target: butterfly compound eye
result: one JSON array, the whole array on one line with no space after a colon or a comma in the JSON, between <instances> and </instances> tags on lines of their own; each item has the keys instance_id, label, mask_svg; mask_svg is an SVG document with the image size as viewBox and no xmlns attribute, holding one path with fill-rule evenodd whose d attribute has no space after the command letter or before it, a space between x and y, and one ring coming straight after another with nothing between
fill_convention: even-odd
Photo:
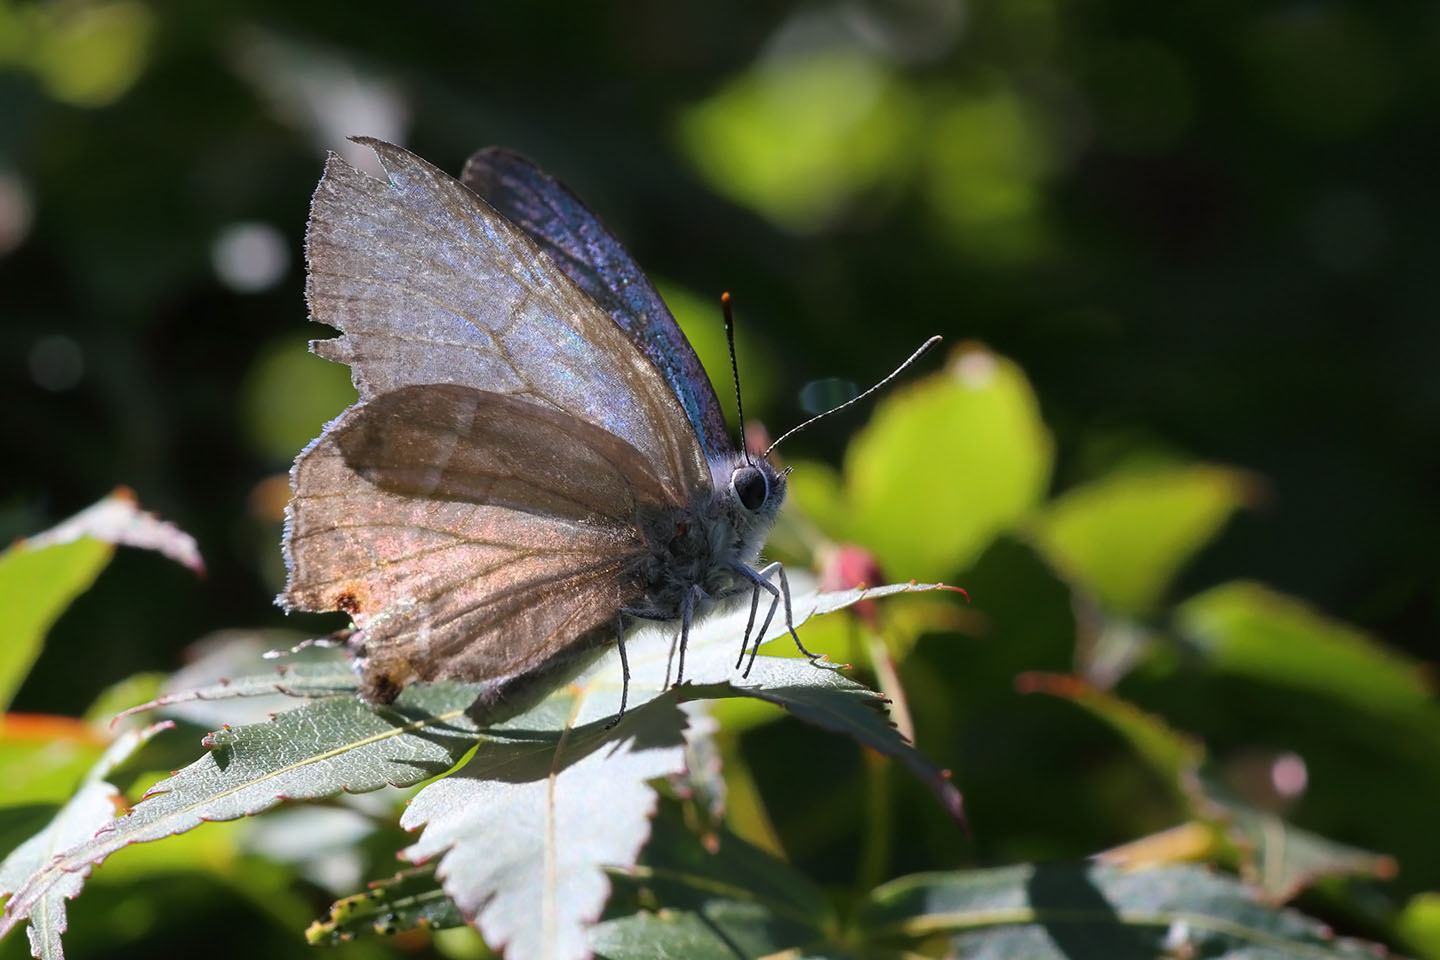
<instances>
[{"instance_id":1,"label":"butterfly compound eye","mask_svg":"<svg viewBox=\"0 0 1440 960\"><path fill-rule=\"evenodd\" d=\"M760 508L765 502L769 494L769 485L763 473L755 467L747 465L736 469L732 476L732 485L740 502L747 510L754 511Z\"/></svg>"}]
</instances>

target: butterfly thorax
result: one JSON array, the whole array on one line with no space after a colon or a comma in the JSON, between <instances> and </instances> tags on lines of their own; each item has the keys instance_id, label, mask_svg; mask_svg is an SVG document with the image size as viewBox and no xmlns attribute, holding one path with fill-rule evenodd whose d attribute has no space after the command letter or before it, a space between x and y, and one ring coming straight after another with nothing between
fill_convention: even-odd
<instances>
[{"instance_id":1,"label":"butterfly thorax","mask_svg":"<svg viewBox=\"0 0 1440 960\"><path fill-rule=\"evenodd\" d=\"M717 599L750 587L750 581L738 568L754 565L785 496L785 477L764 459L749 463L742 459L732 466L717 465L715 485L679 506L647 509L638 519L650 551L641 559L640 575L645 591L643 606L678 618L687 595L697 586L704 598Z\"/></svg>"}]
</instances>

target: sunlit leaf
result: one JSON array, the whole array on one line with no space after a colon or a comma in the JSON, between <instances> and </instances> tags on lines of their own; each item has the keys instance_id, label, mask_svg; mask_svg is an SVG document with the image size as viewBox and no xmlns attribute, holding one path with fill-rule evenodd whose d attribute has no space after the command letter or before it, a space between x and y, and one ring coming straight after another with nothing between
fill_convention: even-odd
<instances>
[{"instance_id":1,"label":"sunlit leaf","mask_svg":"<svg viewBox=\"0 0 1440 960\"><path fill-rule=\"evenodd\" d=\"M694 165L715 188L783 226L799 231L822 227L857 194L907 170L909 144L919 117L912 94L892 76L884 62L859 51L830 50L772 57L756 65L709 98L686 111L679 123L680 142Z\"/></svg>"},{"instance_id":2,"label":"sunlit leaf","mask_svg":"<svg viewBox=\"0 0 1440 960\"><path fill-rule=\"evenodd\" d=\"M67 717L40 715L7 714L0 718L0 782L6 786L0 798L0 807L45 802L63 803L73 793L76 784L104 752L108 739L90 724Z\"/></svg>"},{"instance_id":3,"label":"sunlit leaf","mask_svg":"<svg viewBox=\"0 0 1440 960\"><path fill-rule=\"evenodd\" d=\"M114 553L111 545L88 539L37 550L20 541L0 555L0 631L5 638L5 656L0 659L0 709L9 704L39 653L46 633L75 597L87 589Z\"/></svg>"},{"instance_id":4,"label":"sunlit leaf","mask_svg":"<svg viewBox=\"0 0 1440 960\"><path fill-rule=\"evenodd\" d=\"M1115 474L1071 491L1054 502L1036 527L1037 537L1049 557L1064 573L1115 610L1132 614L1150 613L1182 566L1217 533L1228 518L1251 498L1254 482L1240 471L1208 465L1193 465Z\"/></svg>"},{"instance_id":5,"label":"sunlit leaf","mask_svg":"<svg viewBox=\"0 0 1440 960\"><path fill-rule=\"evenodd\" d=\"M0 662L0 710L9 704L39 653L46 633L77 595L85 591L108 562L117 544L155 550L199 573L204 569L194 540L178 528L140 510L132 492L120 487L114 493L43 533L17 541L0 555L0 634L5 637L6 655Z\"/></svg>"},{"instance_id":6,"label":"sunlit leaf","mask_svg":"<svg viewBox=\"0 0 1440 960\"><path fill-rule=\"evenodd\" d=\"M955 351L943 371L895 390L879 404L874 417L849 446L845 459L846 513L835 539L852 540L873 549L886 573L936 579L947 576L973 562L996 535L1016 524L1038 505L1050 480L1053 442L1040 417L1037 401L1022 373L1013 363L972 344Z\"/></svg>"},{"instance_id":7,"label":"sunlit leaf","mask_svg":"<svg viewBox=\"0 0 1440 960\"><path fill-rule=\"evenodd\" d=\"M922 874L901 878L874 890L857 923L868 940L899 944L944 933L950 937L951 949L957 956L1024 957L1028 960L1112 960L1123 957L1193 956L1231 960L1374 957L1374 947L1336 938L1329 927L1291 910L1274 909L1259 902L1245 885L1200 867L1175 867L1130 871L1095 864L1023 866L965 872Z\"/></svg>"},{"instance_id":8,"label":"sunlit leaf","mask_svg":"<svg viewBox=\"0 0 1440 960\"><path fill-rule=\"evenodd\" d=\"M142 510L133 492L121 486L98 502L44 532L22 540L14 547L34 551L76 542L86 538L110 545L120 545L155 551L198 574L204 574L205 567L194 538L176 526Z\"/></svg>"},{"instance_id":9,"label":"sunlit leaf","mask_svg":"<svg viewBox=\"0 0 1440 960\"><path fill-rule=\"evenodd\" d=\"M33 957L46 959L63 957L60 940L67 927L65 901L78 895L89 872L88 868L57 874L26 906L23 913L11 911L18 892L63 852L85 842L113 818L121 798L119 790L103 778L165 724L141 730L127 731L108 748L94 765L76 793L59 811L46 827L11 852L0 865L0 896L16 894L7 905L3 930L7 931L19 922L29 919L28 931Z\"/></svg>"},{"instance_id":10,"label":"sunlit leaf","mask_svg":"<svg viewBox=\"0 0 1440 960\"><path fill-rule=\"evenodd\" d=\"M684 766L683 718L675 698L703 693L771 697L806 717L899 756L934 783L944 802L958 812L959 794L879 717L872 694L825 666L788 658L760 657L749 679L736 675L735 658L749 608L742 602L698 619L691 634L683 687L673 688L680 664L672 658L674 624L644 625L627 636L630 670L627 714L617 727L606 725L618 713L623 688L618 650L612 649L539 703L502 723L486 727L469 711L483 688L453 684L411 685L390 707L371 707L350 694L322 695L354 686L354 676L334 663L296 664L279 675L214 684L204 695L225 698L286 692L301 695L301 705L264 722L224 729L206 738L212 752L151 789L133 810L19 878L0 927L1 934L46 905L54 889L73 897L89 868L122 848L188 831L204 821L233 819L267 810L279 802L418 783L446 772L474 747L474 757L459 773L430 785L411 804L404 823L428 827L407 853L415 859L441 858L439 872L452 899L497 943L513 943L512 957L582 955L585 927L598 916L609 888L601 868L630 865L647 834L654 794L646 781L676 773ZM870 597L936 589L935 585L904 585L823 594L797 589L792 597L796 623ZM486 911L499 892L522 888L539 898L509 903L500 914ZM566 857L564 890L555 883L558 850ZM783 623L774 622L765 639L786 635ZM807 685L832 692L812 695Z\"/></svg>"},{"instance_id":11,"label":"sunlit leaf","mask_svg":"<svg viewBox=\"0 0 1440 960\"><path fill-rule=\"evenodd\" d=\"M132 844L153 841L189 830L207 821L231 819L260 812L286 799L313 799L345 791L363 792L387 785L410 785L447 771L474 744L477 728L464 712L477 695L475 689L451 684L409 688L390 708L373 709L352 696L312 701L269 722L222 730L206 739L211 752L167 780L155 785L132 811L67 848L22 878L6 908L0 934L22 921L58 888L73 898L91 865Z\"/></svg>"},{"instance_id":12,"label":"sunlit leaf","mask_svg":"<svg viewBox=\"0 0 1440 960\"><path fill-rule=\"evenodd\" d=\"M1440 957L1440 893L1431 891L1415 895L1408 901L1395 923L1397 933L1415 954L1428 960Z\"/></svg>"},{"instance_id":13,"label":"sunlit leaf","mask_svg":"<svg viewBox=\"0 0 1440 960\"><path fill-rule=\"evenodd\" d=\"M1046 113L1020 92L1000 86L988 85L954 94L939 107L927 127L929 137L926 166L929 207L968 258L990 263L1011 264L1029 260L1046 250L1048 229L1043 215L1044 187L1052 172L1055 156L1045 122Z\"/></svg>"},{"instance_id":14,"label":"sunlit leaf","mask_svg":"<svg viewBox=\"0 0 1440 960\"><path fill-rule=\"evenodd\" d=\"M491 946L516 958L581 958L587 956L586 930L600 915L611 889L603 868L632 865L646 839L657 796L647 781L681 772L684 760L683 716L671 698L659 698L628 712L615 729L523 731L510 728L493 730L463 769L424 788L410 803L400 823L408 829L425 828L419 840L401 854L415 864L437 859L437 873L446 891Z\"/></svg>"},{"instance_id":15,"label":"sunlit leaf","mask_svg":"<svg viewBox=\"0 0 1440 960\"><path fill-rule=\"evenodd\" d=\"M1186 639L1218 670L1293 689L1307 690L1328 699L1358 707L1372 714L1403 721L1420 720L1440 748L1440 706L1435 703L1433 687L1418 664L1401 653L1387 648L1363 631L1324 616L1298 600L1253 583L1237 582L1214 588L1183 603L1176 610L1176 625Z\"/></svg>"},{"instance_id":16,"label":"sunlit leaf","mask_svg":"<svg viewBox=\"0 0 1440 960\"><path fill-rule=\"evenodd\" d=\"M155 16L145 4L122 1L73 6L40 6L30 25L33 31L25 48L31 64L53 98L75 106L101 107L120 97L137 81L149 60L149 50L156 27Z\"/></svg>"}]
</instances>

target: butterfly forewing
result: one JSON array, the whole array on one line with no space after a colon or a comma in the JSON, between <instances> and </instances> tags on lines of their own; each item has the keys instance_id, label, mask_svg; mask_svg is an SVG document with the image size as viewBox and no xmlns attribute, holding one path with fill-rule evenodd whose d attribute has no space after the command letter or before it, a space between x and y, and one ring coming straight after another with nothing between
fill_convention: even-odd
<instances>
[{"instance_id":1,"label":"butterfly forewing","mask_svg":"<svg viewBox=\"0 0 1440 960\"><path fill-rule=\"evenodd\" d=\"M706 455L713 459L730 459L735 449L715 392L700 362L654 286L613 233L570 190L523 157L503 148L489 147L476 152L468 162L460 180L514 224L523 229L575 284L600 306L662 373L684 410Z\"/></svg>"},{"instance_id":2,"label":"butterfly forewing","mask_svg":"<svg viewBox=\"0 0 1440 960\"><path fill-rule=\"evenodd\" d=\"M646 588L635 566L648 548L636 514L643 507L673 507L710 492L711 471L692 424L664 376L611 318L524 234L455 180L398 147L366 139L383 161L388 180L374 179L332 156L313 202L307 245L311 316L342 331L343 336L313 344L316 354L349 364L361 399L301 454L292 473L294 496L286 518L287 608L346 611L356 622L367 696L386 701L412 680L508 678L532 673L586 645Z\"/></svg>"},{"instance_id":3,"label":"butterfly forewing","mask_svg":"<svg viewBox=\"0 0 1440 960\"><path fill-rule=\"evenodd\" d=\"M314 198L307 237L308 295L313 319L343 330L344 336L314 344L317 354L349 364L362 401L406 385L453 383L544 403L617 435L639 450L677 497L711 482L705 453L666 380L611 319L521 232L453 178L398 147L363 139L377 151L389 180L374 179L332 155Z\"/></svg>"}]
</instances>

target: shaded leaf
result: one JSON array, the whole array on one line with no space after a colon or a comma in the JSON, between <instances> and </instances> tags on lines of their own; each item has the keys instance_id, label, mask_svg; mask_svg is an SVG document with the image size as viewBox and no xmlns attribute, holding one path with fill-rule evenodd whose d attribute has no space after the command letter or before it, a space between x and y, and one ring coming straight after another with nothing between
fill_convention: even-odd
<instances>
[{"instance_id":1,"label":"shaded leaf","mask_svg":"<svg viewBox=\"0 0 1440 960\"><path fill-rule=\"evenodd\" d=\"M1189 783L1196 813L1215 825L1235 850L1242 875L1259 889L1268 901L1283 904L1325 876L1355 875L1391 880L1399 869L1394 858L1332 840L1288 822L1281 817L1241 800L1206 770Z\"/></svg>"},{"instance_id":2,"label":"shaded leaf","mask_svg":"<svg viewBox=\"0 0 1440 960\"><path fill-rule=\"evenodd\" d=\"M1254 498L1255 481L1242 471L1203 464L1113 474L1066 493L1050 505L1036 528L1037 539L1047 555L1063 573L1115 610L1133 614L1150 613L1182 566L1216 534L1233 512Z\"/></svg>"},{"instance_id":3,"label":"shaded leaf","mask_svg":"<svg viewBox=\"0 0 1440 960\"><path fill-rule=\"evenodd\" d=\"M934 765L902 736L885 712L886 701L873 691L836 671L830 671L820 677L802 673L786 665L793 664L806 671L814 668L802 662L772 658L767 662L758 662L751 676L758 684L727 684L732 694L757 698L783 707L799 719L831 731L846 734L867 747L897 759L930 787L946 811L958 822L964 823L963 801L959 791L950 780L950 772ZM726 692L720 686L704 686L694 692L703 697L720 697Z\"/></svg>"},{"instance_id":4,"label":"shaded leaf","mask_svg":"<svg viewBox=\"0 0 1440 960\"><path fill-rule=\"evenodd\" d=\"M306 940L313 945L331 945L369 933L387 936L418 928L442 929L465 925L466 921L459 909L443 890L432 864L419 868L403 870L391 878L373 882L367 892L342 899L333 904L328 919L314 922L306 932Z\"/></svg>"},{"instance_id":5,"label":"shaded leaf","mask_svg":"<svg viewBox=\"0 0 1440 960\"><path fill-rule=\"evenodd\" d=\"M1145 762L1173 788L1191 816L1203 823L1209 834L1208 842L1190 835L1187 843L1177 843L1180 834L1175 831L1141 839L1101 855L1106 862L1129 865L1162 862L1164 858L1217 858L1226 853L1243 875L1272 902L1286 902L1322 876L1356 874L1385 878L1393 876L1397 866L1392 858L1336 842L1298 827L1238 797L1222 783L1200 741L1172 729L1161 718L1070 676L1027 674L1016 680L1021 690L1042 691L1068 699L1110 725L1127 740Z\"/></svg>"},{"instance_id":6,"label":"shaded leaf","mask_svg":"<svg viewBox=\"0 0 1440 960\"><path fill-rule=\"evenodd\" d=\"M1206 755L1205 748L1199 741L1173 729L1160 718L1106 691L1098 689L1076 677L1061 674L1027 673L1016 678L1016 687L1023 692L1041 692L1065 698L1109 724L1130 743L1143 760L1181 795L1185 780L1195 777Z\"/></svg>"},{"instance_id":7,"label":"shaded leaf","mask_svg":"<svg viewBox=\"0 0 1440 960\"><path fill-rule=\"evenodd\" d=\"M1184 866L1132 871L1096 864L1028 865L987 870L912 875L873 890L858 919L858 929L870 940L899 944L940 934L949 934L955 955L970 957L1025 957L1029 960L1123 960L1181 955L1234 960L1375 957L1375 948L1335 937L1328 927L1293 910L1272 908L1257 901L1247 886L1203 868Z\"/></svg>"},{"instance_id":8,"label":"shaded leaf","mask_svg":"<svg viewBox=\"0 0 1440 960\"><path fill-rule=\"evenodd\" d=\"M828 900L810 880L786 864L722 828L713 853L685 828L673 810L667 807L655 821L653 836L635 870L614 873L616 891L603 922L593 929L590 940L597 954L609 960L644 960L652 957L723 958L771 956L818 945L834 946L838 922Z\"/></svg>"},{"instance_id":9,"label":"shaded leaf","mask_svg":"<svg viewBox=\"0 0 1440 960\"><path fill-rule=\"evenodd\" d=\"M1435 700L1433 679L1420 661L1388 647L1366 632L1331 618L1303 602L1254 583L1224 584L1186 601L1176 611L1174 623L1188 656L1183 671L1136 676L1132 693L1219 742L1287 750L1303 758L1308 777L1304 807L1307 826L1326 834L1344 835L1372 849L1403 855L1405 881L1415 889L1440 885L1440 832L1433 830L1435 797L1440 795L1440 701Z\"/></svg>"}]
</instances>

